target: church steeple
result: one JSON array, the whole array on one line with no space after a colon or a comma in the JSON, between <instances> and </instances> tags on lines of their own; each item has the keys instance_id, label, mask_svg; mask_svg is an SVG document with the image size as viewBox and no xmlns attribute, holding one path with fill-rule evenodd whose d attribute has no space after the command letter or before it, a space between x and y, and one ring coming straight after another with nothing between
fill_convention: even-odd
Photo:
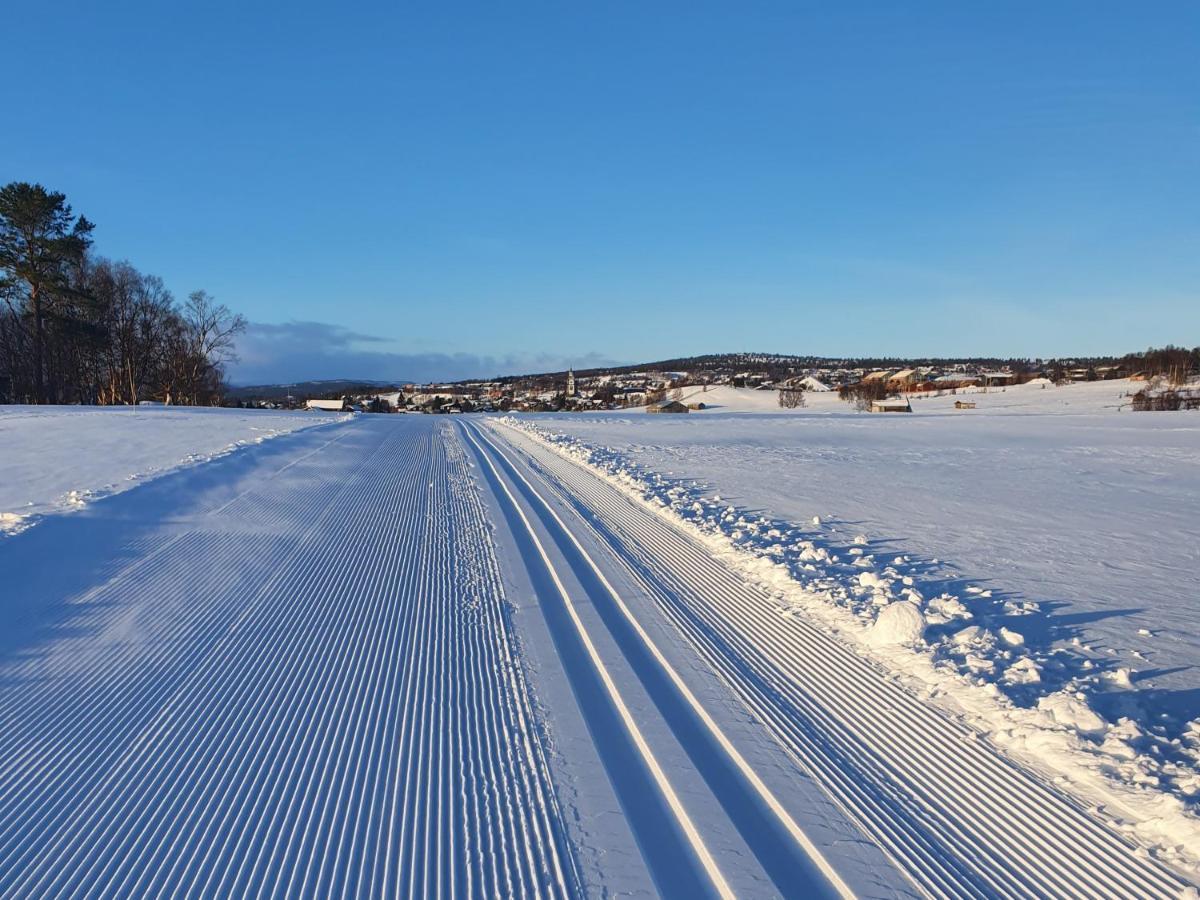
<instances>
[{"instance_id":1,"label":"church steeple","mask_svg":"<svg viewBox=\"0 0 1200 900\"><path fill-rule=\"evenodd\" d=\"M576 387L575 378L572 367L568 369L567 380L566 395L570 397L576 395Z\"/></svg>"}]
</instances>

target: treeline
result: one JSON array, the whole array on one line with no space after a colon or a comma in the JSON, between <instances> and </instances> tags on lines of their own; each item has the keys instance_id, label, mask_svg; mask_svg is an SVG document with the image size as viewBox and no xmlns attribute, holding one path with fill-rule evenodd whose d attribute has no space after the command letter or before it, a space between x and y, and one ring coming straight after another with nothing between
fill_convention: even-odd
<instances>
[{"instance_id":1,"label":"treeline","mask_svg":"<svg viewBox=\"0 0 1200 900\"><path fill-rule=\"evenodd\" d=\"M1200 372L1200 347L1188 349L1168 344L1162 348L1150 348L1145 352L1129 354L1122 359L1122 366L1132 373L1138 373L1151 377L1164 377L1172 384L1183 384L1194 374Z\"/></svg>"},{"instance_id":2,"label":"treeline","mask_svg":"<svg viewBox=\"0 0 1200 900\"><path fill-rule=\"evenodd\" d=\"M92 222L74 214L64 195L35 184L15 182L0 188L0 401L26 403L134 404L147 399L169 404L212 405L222 401L224 365L233 360L234 338L245 329L246 322L201 290L192 293L180 304L158 277L142 273L128 262L115 262L92 255Z\"/></svg>"}]
</instances>

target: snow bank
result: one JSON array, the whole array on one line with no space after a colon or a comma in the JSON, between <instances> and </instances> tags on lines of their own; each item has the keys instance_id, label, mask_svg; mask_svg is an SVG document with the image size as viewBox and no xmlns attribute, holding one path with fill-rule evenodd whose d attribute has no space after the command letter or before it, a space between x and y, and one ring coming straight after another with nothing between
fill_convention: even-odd
<instances>
[{"instance_id":1,"label":"snow bank","mask_svg":"<svg viewBox=\"0 0 1200 900\"><path fill-rule=\"evenodd\" d=\"M855 530L842 537L832 532L838 526L819 515L808 525L776 520L734 506L704 483L637 464L626 453L548 430L549 419L529 420L506 417L498 422L522 431L566 457L583 464L664 519L692 534L716 557L773 593L785 614L802 614L902 677L911 689L967 723L1018 759L1083 798L1121 830L1166 861L1195 873L1200 871L1200 717L1177 736L1155 733L1123 717L1106 718L1083 691L1101 683L1085 674L1097 665L1085 655L1075 657L1061 647L1033 647L1021 622L1037 619L1038 603L1009 598L990 588L922 578L922 562L899 553L878 560L867 535ZM774 449L767 444L755 458L756 470L769 470Z\"/></svg>"},{"instance_id":2,"label":"snow bank","mask_svg":"<svg viewBox=\"0 0 1200 900\"><path fill-rule=\"evenodd\" d=\"M281 411L167 407L122 407L4 406L0 408L0 460L4 472L0 484L0 535L17 533L47 515L73 511L102 496L117 493L182 466L196 464L282 434L347 418Z\"/></svg>"}]
</instances>

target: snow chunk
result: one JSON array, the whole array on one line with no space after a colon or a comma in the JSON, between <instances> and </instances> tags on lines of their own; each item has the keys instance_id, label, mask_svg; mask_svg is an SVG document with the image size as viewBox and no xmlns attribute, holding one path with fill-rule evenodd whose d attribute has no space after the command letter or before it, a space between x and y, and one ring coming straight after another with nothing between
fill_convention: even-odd
<instances>
[{"instance_id":1,"label":"snow chunk","mask_svg":"<svg viewBox=\"0 0 1200 900\"><path fill-rule=\"evenodd\" d=\"M972 614L959 599L950 595L940 595L929 602L929 609L948 620L959 619L972 619Z\"/></svg>"},{"instance_id":2,"label":"snow chunk","mask_svg":"<svg viewBox=\"0 0 1200 900\"><path fill-rule=\"evenodd\" d=\"M1131 670L1126 667L1121 667L1105 675L1110 682L1121 688L1130 689L1133 687Z\"/></svg>"},{"instance_id":3,"label":"snow chunk","mask_svg":"<svg viewBox=\"0 0 1200 900\"><path fill-rule=\"evenodd\" d=\"M979 626L973 625L962 629L954 634L952 639L955 644L961 646L966 646L971 644L982 637L984 630Z\"/></svg>"},{"instance_id":4,"label":"snow chunk","mask_svg":"<svg viewBox=\"0 0 1200 900\"><path fill-rule=\"evenodd\" d=\"M865 588L875 589L880 588L886 589L889 585L888 581L873 572L862 572L857 577L859 585Z\"/></svg>"},{"instance_id":5,"label":"snow chunk","mask_svg":"<svg viewBox=\"0 0 1200 900\"><path fill-rule=\"evenodd\" d=\"M1025 640L1023 635L1002 626L999 630L1000 636L1005 643L1013 647L1018 647L1024 645Z\"/></svg>"},{"instance_id":6,"label":"snow chunk","mask_svg":"<svg viewBox=\"0 0 1200 900\"><path fill-rule=\"evenodd\" d=\"M1012 684L1033 684L1041 682L1041 671L1036 662L1029 658L1024 658L1011 665L1006 671L1004 677L1006 681Z\"/></svg>"},{"instance_id":7,"label":"snow chunk","mask_svg":"<svg viewBox=\"0 0 1200 900\"><path fill-rule=\"evenodd\" d=\"M969 653L965 656L964 663L973 672L989 674L993 672L995 667L993 661L984 657L975 654Z\"/></svg>"},{"instance_id":8,"label":"snow chunk","mask_svg":"<svg viewBox=\"0 0 1200 900\"><path fill-rule=\"evenodd\" d=\"M1090 708L1086 701L1080 695L1064 691L1041 698L1038 702L1038 709L1045 713L1056 723L1082 734L1093 735L1101 735L1108 729L1104 720Z\"/></svg>"},{"instance_id":9,"label":"snow chunk","mask_svg":"<svg viewBox=\"0 0 1200 900\"><path fill-rule=\"evenodd\" d=\"M884 607L878 615L867 636L869 643L874 646L912 645L922 641L926 623L922 612L915 604L905 601L900 601Z\"/></svg>"}]
</instances>

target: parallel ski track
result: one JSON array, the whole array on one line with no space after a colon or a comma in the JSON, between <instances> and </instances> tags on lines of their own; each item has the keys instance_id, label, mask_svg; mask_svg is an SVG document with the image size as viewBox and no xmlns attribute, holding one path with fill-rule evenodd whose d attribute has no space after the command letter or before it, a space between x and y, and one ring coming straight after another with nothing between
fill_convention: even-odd
<instances>
[{"instance_id":1,"label":"parallel ski track","mask_svg":"<svg viewBox=\"0 0 1200 900\"><path fill-rule=\"evenodd\" d=\"M0 896L146 896L570 896L580 890L521 673L483 506L458 437L448 423L385 419L358 424L308 458L291 462L287 480L266 479L176 536L145 543L146 556L82 598L77 633L38 656L4 664L0 692Z\"/></svg>"},{"instance_id":2,"label":"parallel ski track","mask_svg":"<svg viewBox=\"0 0 1200 900\"><path fill-rule=\"evenodd\" d=\"M680 886L687 880L697 895L731 899L735 896L701 833L647 739L578 610L578 603L592 599L585 594L574 599L527 514L494 463L495 447L475 429L467 428L468 439L473 443L483 464L489 468L500 493L531 543L533 551L526 560L527 566L542 567L564 612L571 639L562 639L558 651L563 657L577 655L586 659L587 675L583 675L564 658L564 668L578 699L583 692L604 696L604 707L591 706L589 725L595 738L598 730L609 728L620 735L624 752L613 750L611 740L596 741L596 752L613 754L604 762L615 785L620 780L619 794L626 785L629 766L644 774L643 787L634 788L651 792L663 800L659 808L648 813L628 793L623 799L624 811L635 833L640 833L646 841L653 840L656 827L678 833L683 853L673 853L670 862L655 858L655 848L647 845L641 848L649 866L658 872L660 893L680 896ZM540 600L545 605L556 601L547 595ZM669 864L670 873L662 871Z\"/></svg>"},{"instance_id":3,"label":"parallel ski track","mask_svg":"<svg viewBox=\"0 0 1200 900\"><path fill-rule=\"evenodd\" d=\"M1177 897L1185 884L1170 871L1145 856L1073 800L1008 760L965 726L929 707L836 639L799 617L784 616L772 597L720 563L686 533L581 466L514 428L492 427L564 505L577 509L576 525L592 530L613 549L612 563L626 567L688 640L778 741L922 890L932 896Z\"/></svg>"}]
</instances>

